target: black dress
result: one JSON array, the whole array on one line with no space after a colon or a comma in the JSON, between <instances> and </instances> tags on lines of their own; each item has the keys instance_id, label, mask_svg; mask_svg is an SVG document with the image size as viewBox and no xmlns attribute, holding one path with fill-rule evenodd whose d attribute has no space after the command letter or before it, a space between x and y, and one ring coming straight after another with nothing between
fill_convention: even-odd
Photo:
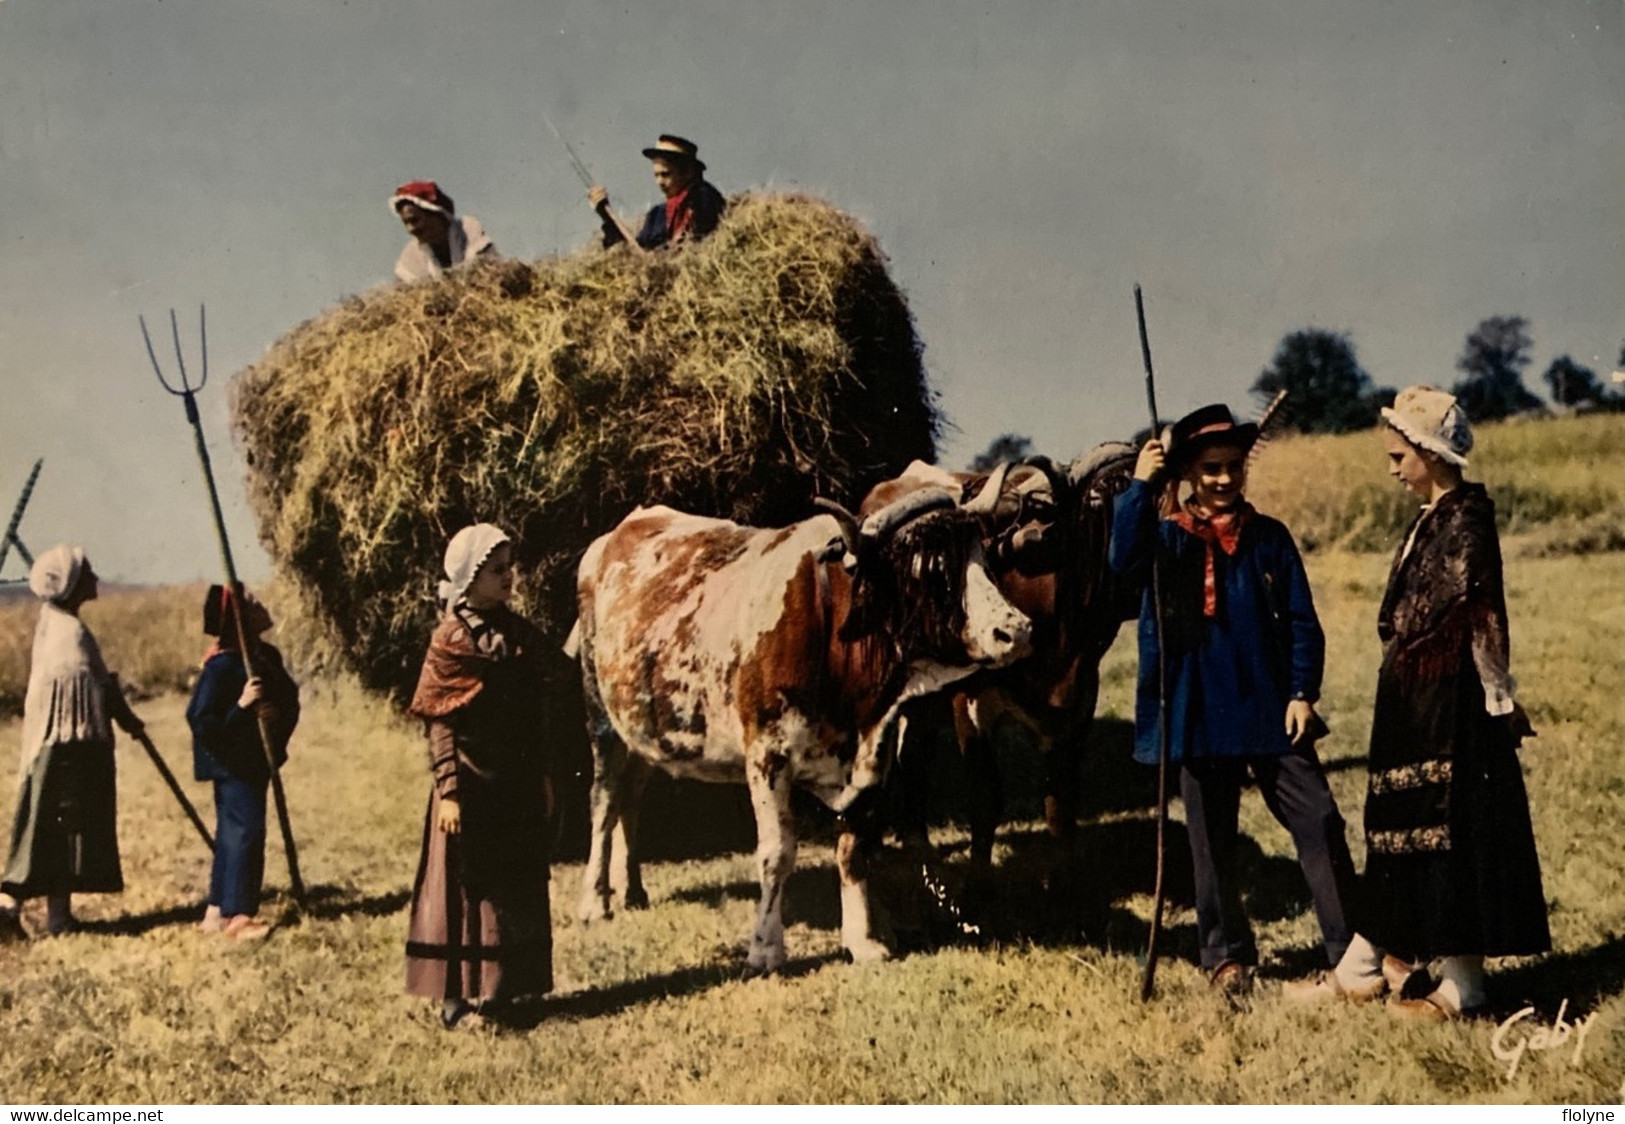
<instances>
[{"instance_id":1,"label":"black dress","mask_svg":"<svg viewBox=\"0 0 1625 1124\"><path fill-rule=\"evenodd\" d=\"M1509 697L1507 618L1493 504L1481 485L1463 483L1420 514L1395 558L1377 627L1384 646L1373 720L1365 827L1368 853L1360 928L1377 946L1406 957L1530 955L1550 950L1550 939L1540 873L1517 746L1509 717L1489 714L1486 699Z\"/></svg>"}]
</instances>

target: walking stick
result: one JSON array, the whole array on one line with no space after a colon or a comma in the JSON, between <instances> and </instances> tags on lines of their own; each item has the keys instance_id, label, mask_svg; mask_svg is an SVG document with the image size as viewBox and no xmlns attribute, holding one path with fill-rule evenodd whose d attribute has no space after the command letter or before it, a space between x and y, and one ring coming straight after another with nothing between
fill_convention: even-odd
<instances>
[{"instance_id":1,"label":"walking stick","mask_svg":"<svg viewBox=\"0 0 1625 1124\"><path fill-rule=\"evenodd\" d=\"M155 354L143 317L139 317L142 333L154 371L165 390L184 399L186 416L193 429L196 447L207 487L228 588L232 590L232 615L247 676L252 679L255 675L249 641L242 615L243 587L237 576L195 398L206 383L207 375L206 323L204 309L200 304L200 335L202 362L200 382L195 386L190 384L186 373L175 314L171 308L170 316L181 385L180 389L171 386L165 377ZM274 741L265 714L256 706L256 714L261 746L267 765L287 863L291 892L300 909L306 905L305 888L299 871L297 852L282 783L273 750Z\"/></svg>"},{"instance_id":2,"label":"walking stick","mask_svg":"<svg viewBox=\"0 0 1625 1124\"><path fill-rule=\"evenodd\" d=\"M187 797L175 777L146 732L142 731L133 735L143 747L211 852L215 850L215 843L194 806Z\"/></svg>"},{"instance_id":3,"label":"walking stick","mask_svg":"<svg viewBox=\"0 0 1625 1124\"><path fill-rule=\"evenodd\" d=\"M1166 677L1166 655L1164 642L1158 542L1154 534L1152 543L1151 566L1153 613L1158 656L1158 747L1156 837L1156 858L1153 912L1140 991L1141 1002L1148 1001L1152 994L1165 901L1164 886L1168 808L1167 780L1169 755ZM1141 347L1146 376L1145 381L1152 439L1158 439L1159 418L1155 398L1154 376L1140 285L1135 283L1134 294Z\"/></svg>"}]
</instances>

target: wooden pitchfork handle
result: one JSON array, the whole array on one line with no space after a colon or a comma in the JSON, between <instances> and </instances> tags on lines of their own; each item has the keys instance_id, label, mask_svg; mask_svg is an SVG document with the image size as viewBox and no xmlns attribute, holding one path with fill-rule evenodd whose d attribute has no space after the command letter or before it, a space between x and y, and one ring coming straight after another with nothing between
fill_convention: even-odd
<instances>
[{"instance_id":1,"label":"wooden pitchfork handle","mask_svg":"<svg viewBox=\"0 0 1625 1124\"><path fill-rule=\"evenodd\" d=\"M175 776L166 763L146 732L144 726L130 735L140 743L188 817L211 852L216 850L215 842L196 809L186 795Z\"/></svg>"},{"instance_id":2,"label":"wooden pitchfork handle","mask_svg":"<svg viewBox=\"0 0 1625 1124\"><path fill-rule=\"evenodd\" d=\"M626 243L635 251L644 252L642 245L638 242L635 234L613 209L606 198L596 209L600 216L614 225L621 234Z\"/></svg>"},{"instance_id":3,"label":"wooden pitchfork handle","mask_svg":"<svg viewBox=\"0 0 1625 1124\"><path fill-rule=\"evenodd\" d=\"M143 317L139 318L142 334L154 372L167 392L183 398L187 419L193 430L196 449L206 483L228 588L232 591L231 602L235 627L247 677L255 676L249 642L242 620L243 585L238 579L196 401L196 393L207 384L206 320L204 310L200 305L201 373L199 384L192 385L186 372L175 313L171 308L170 317L180 380L179 389L169 384L157 359ZM264 713L257 713L257 725L276 808L292 894L301 910L306 904L305 888L299 869L297 852L279 769L274 758L272 733Z\"/></svg>"}]
</instances>

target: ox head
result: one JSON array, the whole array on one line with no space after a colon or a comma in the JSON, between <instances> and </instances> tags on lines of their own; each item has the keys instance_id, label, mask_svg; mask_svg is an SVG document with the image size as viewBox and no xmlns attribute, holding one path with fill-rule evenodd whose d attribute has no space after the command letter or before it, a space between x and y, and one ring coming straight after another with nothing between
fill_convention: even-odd
<instances>
[{"instance_id":1,"label":"ox head","mask_svg":"<svg viewBox=\"0 0 1625 1124\"><path fill-rule=\"evenodd\" d=\"M1000 666L1025 656L1030 649L1031 622L1002 596L988 572L977 515L959 506L953 493L938 487L913 492L871 515L861 523L842 507L823 498L814 502L835 516L842 532L826 551L826 560L841 559L852 577L852 604L839 635L843 642L871 641L908 660L931 659L953 666L970 663Z\"/></svg>"},{"instance_id":2,"label":"ox head","mask_svg":"<svg viewBox=\"0 0 1625 1124\"><path fill-rule=\"evenodd\" d=\"M1027 610L1047 619L1052 613L1070 629L1089 627L1103 596L1115 603L1106 557L1113 499L1129 483L1137 450L1131 445L1111 442L1099 445L1063 469L1041 455L999 467L984 481L973 478L965 484L963 506L981 521L987 553L1003 588ZM1034 598L1040 589L1048 589L1047 597ZM1021 576L1014 586L1007 578ZM1107 609L1116 620L1116 608Z\"/></svg>"},{"instance_id":3,"label":"ox head","mask_svg":"<svg viewBox=\"0 0 1625 1124\"><path fill-rule=\"evenodd\" d=\"M995 568L1001 572L1012 569L1029 576L1054 572L1062 562L1062 523L1072 494L1067 479L1046 456L1031 456L1013 464L1001 464L979 485L974 479L966 485L963 507L981 521L985 543Z\"/></svg>"}]
</instances>

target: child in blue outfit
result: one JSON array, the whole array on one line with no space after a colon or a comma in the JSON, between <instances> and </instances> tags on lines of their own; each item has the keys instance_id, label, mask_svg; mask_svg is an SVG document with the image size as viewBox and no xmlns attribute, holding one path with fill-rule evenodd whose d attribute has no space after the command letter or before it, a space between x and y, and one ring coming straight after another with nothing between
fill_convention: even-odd
<instances>
[{"instance_id":1,"label":"child in blue outfit","mask_svg":"<svg viewBox=\"0 0 1625 1124\"><path fill-rule=\"evenodd\" d=\"M253 595L244 591L240 618L256 674L248 677L230 590L217 584L205 595L203 631L217 639L207 654L187 711L194 747L195 779L213 781L216 809L216 843L205 916L199 928L242 941L266 937L270 927L258 918L264 867L267 791L270 779L259 719L263 713L278 768L287 760L286 745L299 716L298 689L286 671L278 649L259 638L273 624L269 614Z\"/></svg>"},{"instance_id":2,"label":"child in blue outfit","mask_svg":"<svg viewBox=\"0 0 1625 1124\"><path fill-rule=\"evenodd\" d=\"M1167 449L1155 437L1146 443L1137 462L1135 479L1116 500L1108 562L1114 571L1146 582L1139 627L1140 663L1136 711L1135 759L1154 766L1158 757L1159 663L1164 667L1170 766L1177 767L1193 864L1201 962L1214 986L1232 993L1248 989L1258 953L1235 878L1240 793L1250 775L1268 807L1292 836L1312 897L1330 965L1339 961L1352 936L1346 905L1353 901L1354 872L1339 813L1313 745L1326 728L1314 710L1323 677L1324 641L1300 555L1285 525L1256 511L1244 498L1247 455L1257 436L1257 426L1237 423L1226 406L1214 404L1176 422ZM1159 655L1150 581L1153 553L1160 571L1165 655ZM1165 480L1189 485L1190 496L1163 518L1158 510Z\"/></svg>"}]
</instances>

